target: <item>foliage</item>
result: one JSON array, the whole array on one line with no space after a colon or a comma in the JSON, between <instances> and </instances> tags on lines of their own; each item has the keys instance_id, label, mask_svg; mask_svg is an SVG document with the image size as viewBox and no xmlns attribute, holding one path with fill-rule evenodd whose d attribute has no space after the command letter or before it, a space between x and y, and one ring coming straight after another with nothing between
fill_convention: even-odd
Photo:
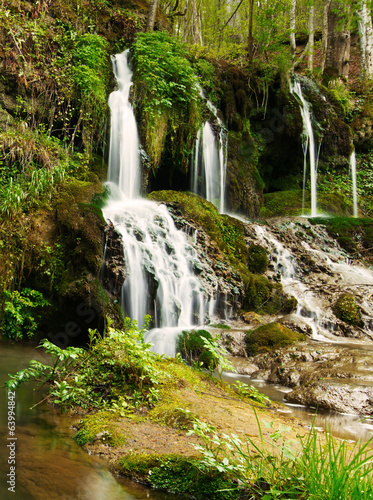
<instances>
[{"instance_id":1,"label":"foliage","mask_svg":"<svg viewBox=\"0 0 373 500\"><path fill-rule=\"evenodd\" d=\"M190 363L198 361L200 367L202 366L205 368L213 370L215 366L212 354L205 348L204 341L205 339L212 340L212 335L206 330L185 330L177 337L176 349L182 356L185 359Z\"/></svg>"},{"instance_id":2,"label":"foliage","mask_svg":"<svg viewBox=\"0 0 373 500\"><path fill-rule=\"evenodd\" d=\"M265 405L269 405L271 402L271 400L263 394L258 391L258 389L251 385L246 384L238 380L233 384L233 388L241 395L247 397L252 400Z\"/></svg>"},{"instance_id":3,"label":"foliage","mask_svg":"<svg viewBox=\"0 0 373 500\"><path fill-rule=\"evenodd\" d=\"M76 38L73 53L73 79L80 93L81 109L80 114L84 128L83 139L90 155L92 150L93 135L91 132L93 125L98 128L99 137L101 140L105 133L104 129L107 107L107 91L110 74L109 72L108 41L98 34L86 33Z\"/></svg>"},{"instance_id":4,"label":"foliage","mask_svg":"<svg viewBox=\"0 0 373 500\"><path fill-rule=\"evenodd\" d=\"M264 195L264 203L260 213L260 217L271 217L283 215L302 215L302 192L297 190L292 190L290 191L280 191L272 193L268 193ZM306 197L309 197L309 193L306 193Z\"/></svg>"},{"instance_id":5,"label":"foliage","mask_svg":"<svg viewBox=\"0 0 373 500\"><path fill-rule=\"evenodd\" d=\"M228 354L224 347L218 343L217 337L210 339L204 338L202 338L204 346L208 353L211 355L212 361L209 368L211 371L211 367L215 367L219 377L220 381L222 380L222 374L224 370L228 370L232 372L236 371L233 364L227 360L226 355Z\"/></svg>"},{"instance_id":6,"label":"foliage","mask_svg":"<svg viewBox=\"0 0 373 500\"><path fill-rule=\"evenodd\" d=\"M132 454L121 458L118 463L120 469L120 473L146 483L153 488L181 495L191 496L198 500L202 500L206 498L213 498L217 500L233 500L237 498L237 493L231 490L231 484L229 479L225 478L223 474L217 471L213 471L207 474L201 474L200 469L204 467L200 460L194 457L188 458L180 457L176 455L150 455Z\"/></svg>"},{"instance_id":7,"label":"foliage","mask_svg":"<svg viewBox=\"0 0 373 500\"><path fill-rule=\"evenodd\" d=\"M316 498L321 500L340 499L366 500L372 496L373 488L370 464L373 458L371 451L372 438L365 444L356 443L353 447L345 441L336 442L330 434L326 434L325 444L312 427L307 436L297 436L297 442L285 441L284 434L291 430L288 426L282 426L270 434L271 442L264 439L261 425L272 429L273 422L260 422L256 414L260 438L259 443L248 437L243 441L236 435L218 435L215 429L205 423L198 421L194 424L194 429L189 433L199 436L203 441L203 445L194 445L202 455L204 468L200 471L206 473L206 469L215 470L232 478L242 486L248 498L275 499L283 499ZM295 453L292 449L300 448L300 452Z\"/></svg>"},{"instance_id":8,"label":"foliage","mask_svg":"<svg viewBox=\"0 0 373 500\"><path fill-rule=\"evenodd\" d=\"M4 311L0 326L2 330L3 337L12 340L20 340L33 337L37 331L40 322L42 317L42 313L41 309L50 305L40 292L27 288L25 288L20 291L16 290L12 292L4 290L5 300Z\"/></svg>"},{"instance_id":9,"label":"foliage","mask_svg":"<svg viewBox=\"0 0 373 500\"><path fill-rule=\"evenodd\" d=\"M131 322L127 317L124 332L109 327L107 334L103 339L96 331L90 331L90 345L88 351L69 347L65 351L45 340L42 344L52 356L54 363L52 367L46 367L44 371L45 378L53 384L50 391L50 400L64 409L79 406L83 408L104 408L111 407L116 411L122 409L133 409L144 403L150 404L154 399L154 390L161 379L165 378L157 367L156 363L160 356L150 351L150 344L146 343L143 336L145 329L139 330L135 322ZM11 380L20 381L25 380L24 375L21 380L16 374ZM146 326L151 319L147 317Z\"/></svg>"},{"instance_id":10,"label":"foliage","mask_svg":"<svg viewBox=\"0 0 373 500\"><path fill-rule=\"evenodd\" d=\"M186 48L167 33L160 31L139 34L134 44L133 49L135 100L136 105L142 115L141 123L147 151L155 166L158 166L167 136L169 136L172 159L185 171L187 167L201 121L199 108L201 101L197 86L197 78L189 62L186 58Z\"/></svg>"},{"instance_id":11,"label":"foliage","mask_svg":"<svg viewBox=\"0 0 373 500\"><path fill-rule=\"evenodd\" d=\"M297 333L278 323L268 323L270 324L263 325L247 333L245 338L246 344L246 349L249 357L261 352L269 352L277 348L292 344L297 341L305 340L304 335Z\"/></svg>"},{"instance_id":12,"label":"foliage","mask_svg":"<svg viewBox=\"0 0 373 500\"><path fill-rule=\"evenodd\" d=\"M33 379L44 382L51 382L57 379L61 379L69 373L73 367L84 355L84 349L69 346L65 349L61 349L46 339L39 344L51 358L51 365L46 365L35 360L31 360L29 363L29 367L16 373L15 375L11 375L9 380L5 382L5 386L11 390L15 390L23 383L31 379ZM58 387L62 387L60 383Z\"/></svg>"}]
</instances>

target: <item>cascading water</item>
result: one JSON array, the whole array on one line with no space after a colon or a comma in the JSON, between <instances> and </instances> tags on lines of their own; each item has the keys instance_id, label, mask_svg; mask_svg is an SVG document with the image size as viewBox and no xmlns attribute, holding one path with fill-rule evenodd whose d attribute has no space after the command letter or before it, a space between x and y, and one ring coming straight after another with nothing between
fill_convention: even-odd
<instances>
[{"instance_id":1,"label":"cascading water","mask_svg":"<svg viewBox=\"0 0 373 500\"><path fill-rule=\"evenodd\" d=\"M203 197L208 201L212 202L216 206L220 213L224 213L225 207L226 160L227 138L225 127L218 116L217 110L208 99L206 105L215 117L219 127L219 140L217 141L211 126L207 121L198 133L196 143L194 159L192 166L191 185L191 191ZM203 97L202 90L200 95Z\"/></svg>"},{"instance_id":2,"label":"cascading water","mask_svg":"<svg viewBox=\"0 0 373 500\"><path fill-rule=\"evenodd\" d=\"M108 181L119 187L125 197L131 199L140 195L140 185L141 171L139 157L139 144L137 128L135 117L129 99L130 88L132 84L132 73L129 68L128 60L129 54L128 50L121 54L117 54L112 60L113 69L118 85L118 89L110 94L109 99L109 104L111 111L111 127L109 161Z\"/></svg>"},{"instance_id":3,"label":"cascading water","mask_svg":"<svg viewBox=\"0 0 373 500\"><path fill-rule=\"evenodd\" d=\"M300 104L300 109L303 122L303 131L304 139L303 143L304 159L304 167L303 192L305 192L305 186L307 178L307 156L309 161L311 189L311 217L317 216L317 175L318 149L315 140L312 126L310 108L308 103L303 96L300 82L294 78L290 83L290 92L297 97L297 99Z\"/></svg>"},{"instance_id":4,"label":"cascading water","mask_svg":"<svg viewBox=\"0 0 373 500\"><path fill-rule=\"evenodd\" d=\"M297 308L294 314L298 316L301 322L307 325L311 330L313 339L318 340L326 340L325 335L328 335L328 331L324 329L320 320L322 316L322 312L317 299L299 279L299 269L293 255L285 248L283 244L279 241L270 233L263 226L255 225L254 228L261 243L269 250L271 257L271 261L275 271L279 276L285 292L290 293L296 298L298 303Z\"/></svg>"},{"instance_id":5,"label":"cascading water","mask_svg":"<svg viewBox=\"0 0 373 500\"><path fill-rule=\"evenodd\" d=\"M286 293L290 293L297 299L298 305L292 316L290 321L300 326L306 326L306 330L311 331L313 340L328 341L341 341L336 337L338 326L338 321L333 313L333 305L340 294L347 292L355 296L361 310L363 329L367 336L373 337L373 305L371 301L371 294L367 293L373 285L373 274L371 270L350 263L346 253L340 248L337 242L331 242L328 234L323 226L311 226L297 221L293 221L282 227L280 235L286 233L287 245L296 248L297 259L278 239L272 230L259 225L252 225L260 242L268 251L271 257L271 266L275 275L279 278Z\"/></svg>"},{"instance_id":6,"label":"cascading water","mask_svg":"<svg viewBox=\"0 0 373 500\"><path fill-rule=\"evenodd\" d=\"M122 306L126 315L135 320L141 325L146 314L152 315L156 329L150 332L148 340L152 342L156 351L171 355L175 355L175 336L183 329L204 321L205 311L209 310L209 303L193 270L197 260L197 253L189 242L185 233L176 229L174 222L166 207L140 198L140 170L137 127L131 106L128 99L132 75L128 65L128 51L113 57L113 66L119 89L111 94L109 101L112 112L109 172L109 187L111 194L108 204L103 210L105 218L112 221L116 229L123 237L127 277L122 288Z\"/></svg>"},{"instance_id":7,"label":"cascading water","mask_svg":"<svg viewBox=\"0 0 373 500\"><path fill-rule=\"evenodd\" d=\"M356 172L356 158L355 151L353 151L350 158L351 175L352 179L352 184L353 206L353 215L354 217L358 217L358 212L357 193Z\"/></svg>"}]
</instances>

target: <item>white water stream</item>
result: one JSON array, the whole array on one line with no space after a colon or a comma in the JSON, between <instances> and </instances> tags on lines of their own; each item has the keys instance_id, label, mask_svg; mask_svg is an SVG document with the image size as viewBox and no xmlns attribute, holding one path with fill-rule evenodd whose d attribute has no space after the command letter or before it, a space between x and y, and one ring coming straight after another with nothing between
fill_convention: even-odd
<instances>
[{"instance_id":1,"label":"white water stream","mask_svg":"<svg viewBox=\"0 0 373 500\"><path fill-rule=\"evenodd\" d=\"M215 205L220 213L224 213L225 209L225 188L227 159L226 155L227 143L227 136L225 128L222 122L218 116L217 110L208 99L206 105L215 117L219 128L219 135L218 141L209 122L206 122L197 135L194 158L192 165L191 184L191 191L201 196ZM200 95L204 98L202 91Z\"/></svg>"},{"instance_id":2,"label":"white water stream","mask_svg":"<svg viewBox=\"0 0 373 500\"><path fill-rule=\"evenodd\" d=\"M351 175L352 179L352 184L353 206L353 215L354 217L358 217L358 213L357 192L356 171L356 158L355 151L353 151L350 158Z\"/></svg>"},{"instance_id":3,"label":"white water stream","mask_svg":"<svg viewBox=\"0 0 373 500\"><path fill-rule=\"evenodd\" d=\"M311 217L317 216L317 175L318 149L315 140L312 126L310 109L309 104L305 99L302 93L301 85L299 81L295 79L290 84L290 92L296 96L298 101L300 104L300 110L303 122L303 132L304 138L303 142L304 160L304 166L303 193L305 190L305 186L307 179L307 157L310 171L311 195ZM303 203L303 212L304 210L304 201Z\"/></svg>"},{"instance_id":4,"label":"white water stream","mask_svg":"<svg viewBox=\"0 0 373 500\"><path fill-rule=\"evenodd\" d=\"M180 332L204 321L205 313L211 308L210 299L203 290L200 282L192 271L198 260L196 252L183 231L177 230L173 220L165 206L140 198L141 170L139 159L139 144L136 123L129 97L132 75L128 62L128 51L113 57L113 66L119 89L111 94L109 100L112 113L111 118L111 133L108 187L111 193L109 201L103 212L106 219L112 221L117 231L122 235L127 276L122 289L122 305L125 315L137 321L141 327L145 314L151 314L156 328L149 333L148 340L152 342L156 351L175 356L175 339Z\"/></svg>"}]
</instances>

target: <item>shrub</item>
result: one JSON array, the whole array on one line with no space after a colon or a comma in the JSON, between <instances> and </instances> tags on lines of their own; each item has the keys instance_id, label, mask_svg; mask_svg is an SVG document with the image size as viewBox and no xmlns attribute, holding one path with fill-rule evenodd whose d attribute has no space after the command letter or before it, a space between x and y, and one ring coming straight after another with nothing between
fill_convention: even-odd
<instances>
[{"instance_id":1,"label":"shrub","mask_svg":"<svg viewBox=\"0 0 373 500\"><path fill-rule=\"evenodd\" d=\"M190 362L197 361L208 369L213 362L213 356L206 348L204 344L204 338L210 341L214 340L212 336L207 330L193 330L189 331L184 331L178 336L176 349L182 356L182 357Z\"/></svg>"},{"instance_id":2,"label":"shrub","mask_svg":"<svg viewBox=\"0 0 373 500\"><path fill-rule=\"evenodd\" d=\"M41 308L51 305L40 292L27 288L22 290L10 292L6 290L4 292L6 298L4 306L4 311L1 323L1 327L4 337L13 340L20 340L26 338L32 338L37 331L41 317Z\"/></svg>"}]
</instances>

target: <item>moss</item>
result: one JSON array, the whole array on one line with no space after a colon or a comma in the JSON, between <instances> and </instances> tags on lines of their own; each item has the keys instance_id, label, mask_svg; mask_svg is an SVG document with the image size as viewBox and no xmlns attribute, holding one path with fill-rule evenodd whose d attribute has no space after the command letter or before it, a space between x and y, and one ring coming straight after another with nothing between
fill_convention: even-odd
<instances>
[{"instance_id":1,"label":"moss","mask_svg":"<svg viewBox=\"0 0 373 500\"><path fill-rule=\"evenodd\" d=\"M264 273L267 269L268 265L268 257L266 249L260 245L251 245L248 250L248 267L249 271L253 273L260 274Z\"/></svg>"},{"instance_id":2,"label":"moss","mask_svg":"<svg viewBox=\"0 0 373 500\"><path fill-rule=\"evenodd\" d=\"M295 332L280 324L275 322L276 323L270 323L259 327L247 333L245 338L247 354L253 356L262 352L269 352L278 348L286 346L298 341L302 341L305 340L305 336Z\"/></svg>"},{"instance_id":3,"label":"moss","mask_svg":"<svg viewBox=\"0 0 373 500\"><path fill-rule=\"evenodd\" d=\"M119 473L143 483L147 484L156 489L190 497L200 500L207 498L213 498L217 500L229 500L237 499L239 494L231 481L222 474L211 468L209 475L201 474L200 469L202 464L198 458L186 458L173 455L150 455L132 454L120 459L117 464Z\"/></svg>"},{"instance_id":4,"label":"moss","mask_svg":"<svg viewBox=\"0 0 373 500\"><path fill-rule=\"evenodd\" d=\"M302 214L303 195L301 190L293 190L289 191L282 191L264 194L264 203L260 213L260 217L272 217L284 215L289 215L296 216ZM306 200L308 203L309 195L306 192Z\"/></svg>"},{"instance_id":5,"label":"moss","mask_svg":"<svg viewBox=\"0 0 373 500\"><path fill-rule=\"evenodd\" d=\"M193 425L197 417L187 409L184 408L185 405L182 400L178 400L173 397L172 401L168 400L163 401L156 405L157 406L148 413L149 418L153 421L159 423L178 429L185 430L189 430L193 428Z\"/></svg>"},{"instance_id":6,"label":"moss","mask_svg":"<svg viewBox=\"0 0 373 500\"><path fill-rule=\"evenodd\" d=\"M276 314L281 310L284 298L282 287L280 284L269 282L265 277L258 275L250 274L245 277L245 295L243 305L244 310L252 310L261 314Z\"/></svg>"},{"instance_id":7,"label":"moss","mask_svg":"<svg viewBox=\"0 0 373 500\"><path fill-rule=\"evenodd\" d=\"M370 250L373 245L373 223L372 219L344 217L329 217L327 218L321 217L310 219L313 224L320 224L325 225L328 233L332 238L336 239L345 250L351 253L356 253L357 251ZM365 252L366 256L370 254Z\"/></svg>"},{"instance_id":8,"label":"moss","mask_svg":"<svg viewBox=\"0 0 373 500\"><path fill-rule=\"evenodd\" d=\"M283 306L281 310L284 314L289 314L294 311L296 310L298 303L297 299L293 296L286 299L285 300Z\"/></svg>"},{"instance_id":9,"label":"moss","mask_svg":"<svg viewBox=\"0 0 373 500\"><path fill-rule=\"evenodd\" d=\"M74 437L75 440L81 447L88 443L91 443L95 440L99 439L104 443L111 446L118 447L126 441L126 435L118 429L117 423L118 417L113 411L101 411L92 415L87 415L81 425L81 427Z\"/></svg>"},{"instance_id":10,"label":"moss","mask_svg":"<svg viewBox=\"0 0 373 500\"><path fill-rule=\"evenodd\" d=\"M333 306L333 312L338 318L344 322L353 326L361 326L362 322L360 312L355 300L354 296L350 293L344 293L339 296L337 300Z\"/></svg>"}]
</instances>

